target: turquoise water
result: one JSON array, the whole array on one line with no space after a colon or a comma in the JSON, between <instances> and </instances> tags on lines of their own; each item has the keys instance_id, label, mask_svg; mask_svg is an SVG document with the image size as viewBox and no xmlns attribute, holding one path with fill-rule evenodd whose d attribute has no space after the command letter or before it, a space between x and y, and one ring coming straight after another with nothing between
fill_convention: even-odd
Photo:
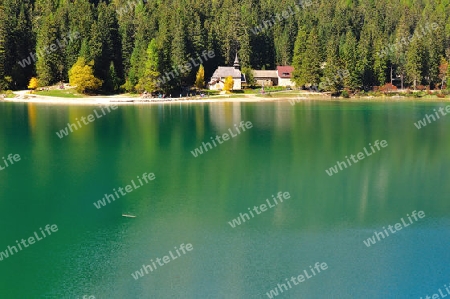
<instances>
[{"instance_id":1,"label":"turquoise water","mask_svg":"<svg viewBox=\"0 0 450 299\"><path fill-rule=\"evenodd\" d=\"M0 298L112 298L270 298L266 293L285 282L287 288L275 298L418 298L437 293L450 283L450 183L450 142L448 135L450 116L445 116L419 130L413 124L446 103L404 102L353 103L308 101L291 106L288 102L256 103L167 104L161 105L121 106L62 138L55 135L68 124L101 110L100 106L52 106L40 104L0 103L0 158L12 153L20 155L20 160L0 171L0 252L8 251L8 247L37 234L42 239L0 261ZM387 146L331 176L324 171L377 141L386 140ZM387 227L408 219L415 210L426 215L406 227L367 247L364 242ZM236 135L195 158L190 152L214 136L226 134L230 128ZM133 183L137 185L99 209L94 204L108 194ZM304 274L304 270L312 277L290 288L285 279ZM153 260L157 268L137 279L132 276L145 265L151 265ZM236 134L234 124L249 120L253 127ZM326 264L328 268L313 276L310 269L317 262ZM228 224L241 214L247 213L246 222L234 227ZM289 193L290 198L275 202L273 198L280 191ZM266 211L251 215L248 209L266 204ZM47 224L56 224L58 230L49 234L44 231ZM154 180L142 181L143 173L154 173ZM180 244L192 244L191 250L180 251ZM170 257L168 263L157 264L156 258ZM129 213L137 218L122 217Z\"/></svg>"}]
</instances>

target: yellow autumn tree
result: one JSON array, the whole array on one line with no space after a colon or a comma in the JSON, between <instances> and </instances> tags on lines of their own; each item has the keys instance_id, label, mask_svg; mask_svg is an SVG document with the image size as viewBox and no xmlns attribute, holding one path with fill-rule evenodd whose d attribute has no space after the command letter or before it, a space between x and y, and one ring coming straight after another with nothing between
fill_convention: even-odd
<instances>
[{"instance_id":1,"label":"yellow autumn tree","mask_svg":"<svg viewBox=\"0 0 450 299\"><path fill-rule=\"evenodd\" d=\"M93 74L93 70L90 64L86 64L85 57L80 57L77 61L72 67L69 71L69 81L70 85L75 86L77 91L81 93L88 93L97 91L102 87L103 81L97 78Z\"/></svg>"},{"instance_id":2,"label":"yellow autumn tree","mask_svg":"<svg viewBox=\"0 0 450 299\"><path fill-rule=\"evenodd\" d=\"M30 89L34 90L38 87L39 83L37 78L36 77L32 77L30 80L28 87Z\"/></svg>"},{"instance_id":3,"label":"yellow autumn tree","mask_svg":"<svg viewBox=\"0 0 450 299\"><path fill-rule=\"evenodd\" d=\"M224 90L228 92L232 90L234 85L234 81L232 77L233 76L229 76L225 78L224 86Z\"/></svg>"},{"instance_id":4,"label":"yellow autumn tree","mask_svg":"<svg viewBox=\"0 0 450 299\"><path fill-rule=\"evenodd\" d=\"M199 89L203 89L205 85L204 76L204 69L203 65L200 65L199 69L196 76L195 86Z\"/></svg>"}]
</instances>

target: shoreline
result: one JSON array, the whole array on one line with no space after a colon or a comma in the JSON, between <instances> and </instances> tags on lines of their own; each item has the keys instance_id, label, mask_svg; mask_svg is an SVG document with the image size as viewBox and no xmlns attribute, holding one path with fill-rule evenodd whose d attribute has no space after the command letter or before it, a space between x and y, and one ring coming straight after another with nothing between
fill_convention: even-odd
<instances>
[{"instance_id":1,"label":"shoreline","mask_svg":"<svg viewBox=\"0 0 450 299\"><path fill-rule=\"evenodd\" d=\"M51 104L72 105L145 105L183 103L240 103L279 102L286 102L293 106L299 103L314 101L343 102L353 102L357 103L366 102L400 102L404 101L419 102L450 102L450 98L418 98L403 96L388 96L376 97L372 96L348 98L333 98L327 95L319 93L304 93L296 95L280 97L274 95L270 97L261 97L253 94L249 94L240 96L233 95L229 96L215 96L207 98L174 98L160 99L158 98L144 99L140 97L128 97L119 95L109 96L93 96L81 98L71 98L47 96L32 94L27 94L23 93L16 93L16 97L12 98L0 98L0 102L33 103Z\"/></svg>"}]
</instances>

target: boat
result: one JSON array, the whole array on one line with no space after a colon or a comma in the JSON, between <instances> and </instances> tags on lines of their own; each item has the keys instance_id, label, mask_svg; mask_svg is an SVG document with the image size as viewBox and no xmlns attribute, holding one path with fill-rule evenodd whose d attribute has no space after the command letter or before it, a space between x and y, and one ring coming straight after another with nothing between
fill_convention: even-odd
<instances>
[{"instance_id":1,"label":"boat","mask_svg":"<svg viewBox=\"0 0 450 299\"><path fill-rule=\"evenodd\" d=\"M136 218L136 216L128 214L122 214L123 217L134 218Z\"/></svg>"}]
</instances>

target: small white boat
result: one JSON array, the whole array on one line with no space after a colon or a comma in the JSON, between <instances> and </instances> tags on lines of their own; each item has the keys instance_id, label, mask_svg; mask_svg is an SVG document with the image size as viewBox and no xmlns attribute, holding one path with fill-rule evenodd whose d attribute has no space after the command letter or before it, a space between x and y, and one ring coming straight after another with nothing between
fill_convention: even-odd
<instances>
[{"instance_id":1,"label":"small white boat","mask_svg":"<svg viewBox=\"0 0 450 299\"><path fill-rule=\"evenodd\" d=\"M128 214L122 214L123 217L134 218L136 218L136 216Z\"/></svg>"}]
</instances>

